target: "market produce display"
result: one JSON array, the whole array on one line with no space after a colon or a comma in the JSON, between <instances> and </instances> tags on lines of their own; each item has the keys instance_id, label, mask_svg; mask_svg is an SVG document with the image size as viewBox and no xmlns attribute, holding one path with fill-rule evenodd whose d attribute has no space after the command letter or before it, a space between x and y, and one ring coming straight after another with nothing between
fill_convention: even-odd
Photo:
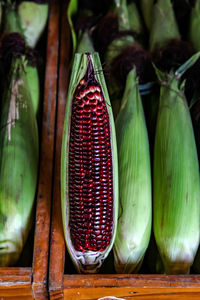
<instances>
[{"instance_id":1,"label":"market produce display","mask_svg":"<svg viewBox=\"0 0 200 300\"><path fill-rule=\"evenodd\" d=\"M37 181L39 162L39 137L37 117L40 104L39 76L34 55L35 50L29 48L35 47L46 25L48 16L48 3L39 3L32 1L1 1L1 15L0 70L1 74L0 93L0 183L0 267L15 266L19 259L33 223L34 217L34 205L37 186Z\"/></svg>"},{"instance_id":2,"label":"market produce display","mask_svg":"<svg viewBox=\"0 0 200 300\"><path fill-rule=\"evenodd\" d=\"M109 253L113 249L114 258L111 262L118 273L146 272L160 272L168 274L187 274L194 271L193 265L199 245L200 215L200 200L198 147L198 130L199 76L198 69L199 63L198 30L194 30L199 27L199 1L158 0L154 1L131 1L125 0L101 1L69 0L68 16L72 39L71 64L72 68L66 108L66 114L63 137L61 184L63 225L67 247L78 272L90 273L99 270L99 256L103 262L108 253L102 242L107 236ZM98 99L101 89L96 91L99 79L104 71L111 106L104 93L103 102L110 114L114 114L115 126L107 116L108 112L99 112L102 121L113 133L116 127L117 148L108 143L118 161L113 160L112 173L107 181L108 190L111 181L110 192L116 196L119 189L119 197L113 198L114 209L104 214L105 207L110 205L110 194L101 187L101 172L96 176L97 169L93 165L93 161L98 162L98 171L104 168L103 161L110 161L110 149L106 155L99 150L97 158L94 145L108 141L102 136L103 128L99 125L93 134L91 125L99 104ZM87 76L90 63L89 57L98 56L97 51L101 60L93 68L94 90L89 88L90 80ZM102 217L105 218L106 230L100 231ZM109 228L111 216L114 230ZM110 233L116 230L116 237ZM82 125L87 121L87 127ZM117 163L119 168L119 175L117 171ZM85 57L84 65L81 61ZM187 16L188 21L183 23ZM90 100L94 102L91 107Z\"/></svg>"}]
</instances>

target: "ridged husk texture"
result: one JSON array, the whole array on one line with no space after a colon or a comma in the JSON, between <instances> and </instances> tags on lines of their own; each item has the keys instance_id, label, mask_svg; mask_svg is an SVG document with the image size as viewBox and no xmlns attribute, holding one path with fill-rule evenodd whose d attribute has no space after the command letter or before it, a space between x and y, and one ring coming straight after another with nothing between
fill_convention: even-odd
<instances>
[{"instance_id":1,"label":"ridged husk texture","mask_svg":"<svg viewBox=\"0 0 200 300\"><path fill-rule=\"evenodd\" d=\"M0 126L0 217L0 266L7 266L14 265L17 261L20 255L33 221L32 217L37 181L39 151L38 140L38 132L37 125L30 94L24 70L25 59L22 57L13 60L8 84L5 88L4 94L1 105Z\"/></svg>"},{"instance_id":2,"label":"ridged husk texture","mask_svg":"<svg viewBox=\"0 0 200 300\"><path fill-rule=\"evenodd\" d=\"M180 77L189 66L192 61L194 62L199 56L199 54L184 64L176 73L172 72L166 75L156 70L161 83L160 100L156 131L154 157L154 232L157 245L164 264L166 274L183 274L188 273L192 264L199 244L200 224L200 188L199 167L196 147L191 119L184 93L184 84L180 85Z\"/></svg>"},{"instance_id":3,"label":"ridged husk texture","mask_svg":"<svg viewBox=\"0 0 200 300\"><path fill-rule=\"evenodd\" d=\"M114 247L114 260L115 268L118 273L128 273L137 272L141 264L150 239L152 218L152 212L151 177L150 160L149 145L147 131L141 99L138 86L138 80L136 76L136 71L134 68L128 75L124 94L120 111L116 120L116 128L118 152L119 172L119 212L117 232Z\"/></svg>"}]
</instances>

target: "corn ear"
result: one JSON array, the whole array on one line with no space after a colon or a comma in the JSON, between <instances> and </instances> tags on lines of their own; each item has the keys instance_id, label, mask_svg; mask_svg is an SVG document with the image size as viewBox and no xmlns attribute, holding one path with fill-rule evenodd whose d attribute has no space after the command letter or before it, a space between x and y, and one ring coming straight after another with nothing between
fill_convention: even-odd
<instances>
[{"instance_id":1,"label":"corn ear","mask_svg":"<svg viewBox=\"0 0 200 300\"><path fill-rule=\"evenodd\" d=\"M118 152L119 174L119 214L117 232L114 247L114 260L115 268L118 273L130 273L138 271L142 261L150 239L152 218L152 207L150 159L149 146L147 132L141 99L138 86L138 80L136 77L136 71L135 69L128 73L125 91L123 96L121 108L116 121L116 128Z\"/></svg>"},{"instance_id":2,"label":"corn ear","mask_svg":"<svg viewBox=\"0 0 200 300\"><path fill-rule=\"evenodd\" d=\"M176 71L166 75L157 70L156 71L161 84L159 110L158 115L156 131L154 155L154 232L157 245L167 274L183 274L188 273L195 257L199 243L200 227L200 186L199 169L197 153L191 119L184 93L184 84L180 85L180 77L198 58L200 54L194 56Z\"/></svg>"},{"instance_id":3,"label":"corn ear","mask_svg":"<svg viewBox=\"0 0 200 300\"><path fill-rule=\"evenodd\" d=\"M12 63L9 84L5 90L1 106L0 129L0 217L0 266L7 266L14 265L18 259L20 255L32 224L32 217L37 180L38 164L38 132L36 120L34 115L30 93L26 79L26 75L24 71L25 59L23 58L15 58Z\"/></svg>"},{"instance_id":4,"label":"corn ear","mask_svg":"<svg viewBox=\"0 0 200 300\"><path fill-rule=\"evenodd\" d=\"M196 51L200 51L200 42L199 38L200 34L200 0L196 0L194 6L191 11L190 17L189 28L188 38L191 43Z\"/></svg>"},{"instance_id":5,"label":"corn ear","mask_svg":"<svg viewBox=\"0 0 200 300\"><path fill-rule=\"evenodd\" d=\"M48 13L49 7L47 3L45 4L39 4L32 1L22 1L18 6L18 13L21 27L23 31L23 34L25 37L27 45L32 48L36 48L35 47L39 39L45 28L47 21L48 17Z\"/></svg>"},{"instance_id":6,"label":"corn ear","mask_svg":"<svg viewBox=\"0 0 200 300\"><path fill-rule=\"evenodd\" d=\"M153 6L151 27L149 41L150 49L151 51L156 49L167 44L170 40L175 39L179 39L180 35L178 27L172 5L171 0L158 0Z\"/></svg>"},{"instance_id":7,"label":"corn ear","mask_svg":"<svg viewBox=\"0 0 200 300\"><path fill-rule=\"evenodd\" d=\"M61 164L61 194L62 216L65 239L68 251L78 272L91 273L95 273L100 267L112 248L116 232L118 207L118 170L115 132L114 123L107 90L98 53L93 53L81 54L77 53L74 60L68 92L66 110L62 143ZM81 100L81 94L75 94L84 87L84 83L89 84L91 79L91 88L90 97L96 97L93 93L94 85L98 85L98 89L102 93L104 100L101 98L106 106L109 121L110 133L112 165L113 198L112 221L112 235L109 243L104 250L96 251L88 250L88 245L86 250L79 247L78 251L76 245L82 238L80 233L80 239L73 240L73 234L70 226L73 222L72 218L75 210L80 220L85 219L84 223L93 222L86 228L90 232L85 234L85 227L83 230L83 222L79 220L79 227L77 232L83 232L84 236L83 243L95 233L95 226L101 231L98 224L99 212L95 215L95 203L99 206L103 203L95 198L96 193L93 179L95 167L94 158L82 153L85 151L82 147L84 141L81 129L79 125L84 118L84 114L81 107L77 113L80 117L79 124L71 125L76 116L72 112L74 103L77 98ZM75 197L70 197L70 187L73 183L70 180L70 170L73 166L76 167L78 172L82 167L81 176L76 177L77 185L79 189ZM93 193L90 199L92 209L90 209L91 217L86 214L87 207L80 209L80 205L88 205L87 199L89 191L84 195L82 184L87 187L89 183ZM73 134L77 136L78 142L74 142L76 155L76 161L72 162L72 155L69 153L74 153L70 147L71 143L71 136L70 134L75 127L81 131ZM94 141L92 137L85 147L86 151L91 144L94 147L101 148L101 145L95 146L95 143L99 143L99 138L96 136ZM82 158L84 154L86 159L88 168L92 169L91 173L87 170ZM101 155L98 155L97 161L97 165L101 164ZM87 131L87 136L90 136L90 130L88 125L85 131ZM106 229L104 233L102 232L101 238L106 238ZM85 86L88 88L81 93L88 93L89 86ZM83 122L87 122L92 118L90 116ZM85 201L80 204L80 197ZM98 186L98 194L101 193ZM91 73L91 77L86 77ZM100 134L96 130L96 135ZM95 115L94 110L91 114ZM106 215L106 221L107 222L108 216ZM78 141L82 141L80 145ZM104 141L101 138L101 143ZM83 183L80 182L82 179Z\"/></svg>"}]
</instances>

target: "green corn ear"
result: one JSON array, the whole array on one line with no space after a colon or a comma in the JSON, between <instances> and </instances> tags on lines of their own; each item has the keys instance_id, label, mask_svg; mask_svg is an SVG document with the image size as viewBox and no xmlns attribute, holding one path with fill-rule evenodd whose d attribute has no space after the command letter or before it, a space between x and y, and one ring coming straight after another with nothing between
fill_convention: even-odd
<instances>
[{"instance_id":1,"label":"green corn ear","mask_svg":"<svg viewBox=\"0 0 200 300\"><path fill-rule=\"evenodd\" d=\"M150 49L151 51L156 49L166 44L171 40L176 38L179 39L180 35L178 27L172 5L171 0L157 0L153 7L152 16L152 21L149 40Z\"/></svg>"},{"instance_id":2,"label":"green corn ear","mask_svg":"<svg viewBox=\"0 0 200 300\"><path fill-rule=\"evenodd\" d=\"M161 83L160 100L156 131L154 155L154 232L157 245L167 274L180 274L188 273L193 262L199 244L200 226L200 188L199 167L193 129L190 114L183 90L185 84L180 85L180 76L199 58L199 52L183 65L179 69L176 73L172 73L166 75L157 70L157 74Z\"/></svg>"},{"instance_id":3,"label":"green corn ear","mask_svg":"<svg viewBox=\"0 0 200 300\"><path fill-rule=\"evenodd\" d=\"M196 51L200 51L200 41L199 37L200 33L200 0L196 0L195 3L195 4L191 11L190 18L189 29L188 38L191 43Z\"/></svg>"},{"instance_id":4,"label":"green corn ear","mask_svg":"<svg viewBox=\"0 0 200 300\"><path fill-rule=\"evenodd\" d=\"M23 1L19 4L18 9L18 13L21 27L26 40L27 46L32 47L30 48L35 48L36 45L39 39L45 28L47 21L48 17L48 13L49 7L47 3L41 4L36 3L32 1Z\"/></svg>"},{"instance_id":5,"label":"green corn ear","mask_svg":"<svg viewBox=\"0 0 200 300\"><path fill-rule=\"evenodd\" d=\"M152 218L152 207L150 157L148 139L146 126L141 99L138 87L138 80L136 77L136 70L134 69L128 74L125 91L123 96L121 108L118 116L116 120L116 128L118 151L119 175L119 215L117 231L114 247L114 252L115 268L118 273L129 273L138 271L142 261L150 239Z\"/></svg>"},{"instance_id":6,"label":"green corn ear","mask_svg":"<svg viewBox=\"0 0 200 300\"><path fill-rule=\"evenodd\" d=\"M13 59L10 75L9 85L6 87L2 101L0 121L0 213L0 266L7 266L14 265L17 261L20 255L32 224L32 217L37 180L38 166L38 154L39 150L38 143L38 132L36 120L33 110L33 107L24 69L26 63L24 57Z\"/></svg>"},{"instance_id":7,"label":"green corn ear","mask_svg":"<svg viewBox=\"0 0 200 300\"><path fill-rule=\"evenodd\" d=\"M108 94L98 53L93 53L81 54L77 53L74 59L71 77L68 92L65 118L63 134L61 160L61 193L62 215L64 232L67 248L74 264L78 272L91 273L95 273L100 267L112 248L116 232L118 207L118 172L116 142L114 122ZM95 235L96 230L101 231L101 235L97 233L95 238L105 240L107 228L104 233L96 220L102 218L97 215L101 214L96 210L95 205L99 206L98 210L102 208L102 200L96 199L95 181L99 190L98 194L102 194L101 187L94 177L96 172L95 161L95 157L100 170L102 167L100 150L97 158L93 150L89 150L94 154L86 154L87 149L94 149L95 147L99 149L102 147L100 143L105 145L105 138L98 138L99 134L96 129L96 137L89 134L93 131L91 123L92 115L95 116L95 111L88 113L90 117L84 116L83 107L90 110L93 109L84 104L86 96L81 96L80 92L85 93L91 87L89 95L97 99L93 90L94 85L99 87L99 92L103 97L102 102L107 111L101 118L108 118L110 130L109 139L111 146L110 150L112 165L112 172L111 179L113 185L112 192L113 197L112 208L112 234L108 244L104 250L90 250L86 244L85 241L91 245L89 240L91 235ZM72 227L76 225L73 220L74 210L76 215L76 220L79 219L77 231L75 233L80 234L78 239L73 238ZM74 184L70 177L70 169L75 169L74 173L76 183L71 191L69 186ZM83 149L84 140L83 133L81 126L87 126L84 130L85 134L90 137L90 141L86 143ZM82 106L73 114L72 108L79 105L77 101L80 101ZM77 249L76 245L82 240L84 245ZM91 190L84 193L84 185L87 189L89 183ZM70 132L73 132L74 139L73 144L70 149L72 136ZM76 196L70 197L70 193L75 189ZM79 125L82 121L83 120L91 125ZM91 192L90 197L90 203L88 204L87 194ZM76 124L71 122L77 117L79 120ZM82 174L78 177L76 174L81 169ZM90 212L91 216L89 216L89 211L87 205L91 205ZM106 212L105 219L107 223L108 217ZM95 117L98 123L98 116ZM108 167L104 163L104 168ZM105 198L104 203L108 202ZM92 224L87 226L88 222ZM95 239L95 248L97 244ZM107 153L105 158L107 161ZM89 167L91 171L87 171ZM83 206L82 210L79 206ZM82 216L85 218L84 222Z\"/></svg>"}]
</instances>

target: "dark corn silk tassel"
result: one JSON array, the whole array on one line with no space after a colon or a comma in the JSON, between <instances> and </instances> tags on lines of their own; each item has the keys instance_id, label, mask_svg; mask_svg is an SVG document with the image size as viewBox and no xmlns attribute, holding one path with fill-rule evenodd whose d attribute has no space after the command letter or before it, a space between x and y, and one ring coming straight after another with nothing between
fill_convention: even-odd
<instances>
[{"instance_id":1,"label":"dark corn silk tassel","mask_svg":"<svg viewBox=\"0 0 200 300\"><path fill-rule=\"evenodd\" d=\"M110 140L109 118L104 97L100 85L96 80L94 76L94 71L90 58L86 75L81 80L74 94L72 105L71 129L69 149L69 188L70 210L70 230L73 245L77 251L104 251L110 242L112 233L113 217L113 193L112 170L111 145Z\"/></svg>"},{"instance_id":2,"label":"dark corn silk tassel","mask_svg":"<svg viewBox=\"0 0 200 300\"><path fill-rule=\"evenodd\" d=\"M110 103L103 75L101 71L101 64L97 53L76 54L69 88L63 136L61 166L61 190L63 221L66 243L69 252L74 264L79 272L94 273L98 270L112 248L116 232L117 216L118 207L117 203L118 199L118 176L116 146L116 142L114 124Z\"/></svg>"}]
</instances>

